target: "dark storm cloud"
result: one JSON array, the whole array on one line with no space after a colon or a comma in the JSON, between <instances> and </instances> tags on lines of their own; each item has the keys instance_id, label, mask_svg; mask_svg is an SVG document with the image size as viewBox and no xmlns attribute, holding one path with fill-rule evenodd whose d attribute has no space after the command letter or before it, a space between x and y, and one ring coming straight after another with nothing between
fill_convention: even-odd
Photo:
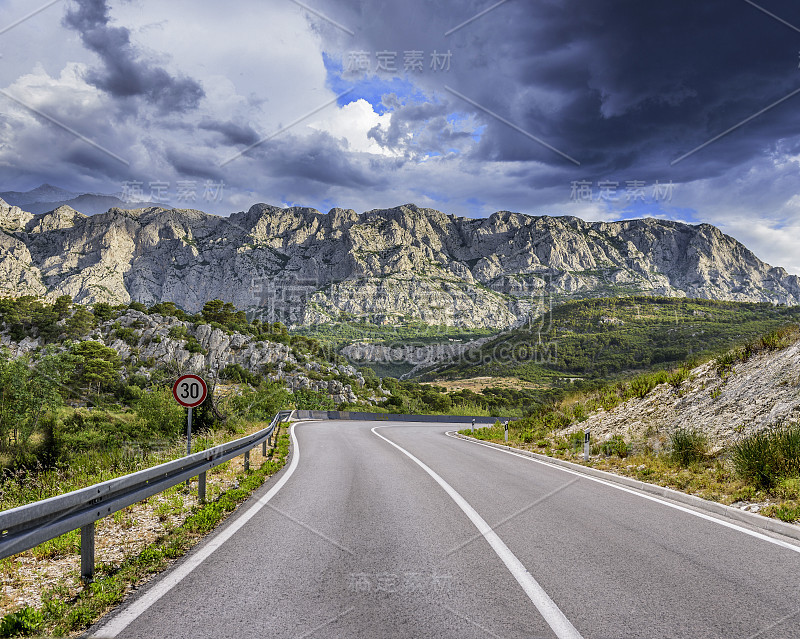
<instances>
[{"instance_id":1,"label":"dark storm cloud","mask_svg":"<svg viewBox=\"0 0 800 639\"><path fill-rule=\"evenodd\" d=\"M602 174L635 170L674 177L679 181L716 175L763 152L776 140L798 134L796 110L790 103L774 109L676 165L669 163L785 96L800 85L797 63L800 35L741 2L714 0L698 3L687 0L667 3L615 2L589 3L572 0L538 9L512 7L520 21L509 24L503 39L491 48L503 69L494 82L470 83L475 100L510 119L529 132L582 161L584 168ZM561 160L496 120L484 117L489 127L475 156L480 159L537 159L553 165ZM785 1L771 8L800 23L800 11Z\"/></svg>"},{"instance_id":2,"label":"dark storm cloud","mask_svg":"<svg viewBox=\"0 0 800 639\"><path fill-rule=\"evenodd\" d=\"M446 102L450 111L472 112L487 127L471 158L476 161L540 161L560 176L563 171L573 176L639 173L642 179L662 178L680 181L717 176L768 151L779 141L799 135L800 94L673 166L669 163L799 88L800 34L741 0L674 0L665 4L632 0L551 0L507 2L448 36L443 34L488 6L481 0L431 4L425 0L393 5L365 0L345 15L337 2L327 4L338 19L357 32L353 41L346 44L349 49L452 51L452 67L447 73L419 72L414 80ZM581 162L580 168L484 111L446 91L445 85ZM765 8L800 27L800 5L790 0L763 0ZM399 110L392 131L401 131L408 115Z\"/></svg>"},{"instance_id":3,"label":"dark storm cloud","mask_svg":"<svg viewBox=\"0 0 800 639\"><path fill-rule=\"evenodd\" d=\"M223 173L218 169L218 161L208 152L204 150L195 150L188 152L172 149L165 150L166 159L177 173L178 175L195 178L200 178L215 181L222 181L223 177Z\"/></svg>"},{"instance_id":4,"label":"dark storm cloud","mask_svg":"<svg viewBox=\"0 0 800 639\"><path fill-rule=\"evenodd\" d=\"M240 145L249 146L257 142L261 137L250 125L238 124L231 121L205 120L199 124L201 129L215 132L220 134L222 142L227 145L233 146Z\"/></svg>"},{"instance_id":5,"label":"dark storm cloud","mask_svg":"<svg viewBox=\"0 0 800 639\"><path fill-rule=\"evenodd\" d=\"M358 157L346 152L338 141L325 132L315 132L305 137L283 137L269 141L254 149L246 156L256 160L267 178L296 178L300 180L354 188L374 187L385 184L387 180L385 167L371 162L361 163Z\"/></svg>"},{"instance_id":6,"label":"dark storm cloud","mask_svg":"<svg viewBox=\"0 0 800 639\"><path fill-rule=\"evenodd\" d=\"M89 71L86 78L89 83L114 96L123 98L140 96L164 112L180 112L196 108L205 94L199 83L188 77L175 77L162 68L146 61L130 42L130 29L110 26L109 10L106 0L76 0L76 5L68 11L63 24L79 33L84 44L87 48L99 55L103 63L103 68Z\"/></svg>"}]
</instances>

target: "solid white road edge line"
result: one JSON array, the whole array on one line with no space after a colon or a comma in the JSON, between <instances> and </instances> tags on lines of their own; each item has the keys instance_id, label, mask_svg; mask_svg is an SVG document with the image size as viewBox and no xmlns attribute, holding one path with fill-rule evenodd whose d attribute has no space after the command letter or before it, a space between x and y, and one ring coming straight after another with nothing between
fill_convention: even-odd
<instances>
[{"instance_id":1,"label":"solid white road edge line","mask_svg":"<svg viewBox=\"0 0 800 639\"><path fill-rule=\"evenodd\" d=\"M572 474L640 497L689 514L768 542L796 552L800 554L800 547L721 519L674 503L624 486L567 468L512 451L494 447L477 441L465 440L454 436L452 430L444 434L454 439L489 448L499 452L508 454L558 470Z\"/></svg>"},{"instance_id":2,"label":"solid white road edge line","mask_svg":"<svg viewBox=\"0 0 800 639\"><path fill-rule=\"evenodd\" d=\"M101 626L97 632L90 636L96 639L110 639L115 637L195 569L217 549L229 539L267 504L290 478L299 463L300 452L295 430L296 424L292 424L290 432L294 448L290 465L287 470L270 490L229 526L217 535L198 552L188 557L183 563L167 574L164 578L107 623Z\"/></svg>"},{"instance_id":3,"label":"solid white road edge line","mask_svg":"<svg viewBox=\"0 0 800 639\"><path fill-rule=\"evenodd\" d=\"M412 454L376 431L384 425L371 428L371 432L396 448L417 464L436 481L470 519L508 569L559 639L583 639L581 635L521 562L470 504L438 474Z\"/></svg>"}]
</instances>

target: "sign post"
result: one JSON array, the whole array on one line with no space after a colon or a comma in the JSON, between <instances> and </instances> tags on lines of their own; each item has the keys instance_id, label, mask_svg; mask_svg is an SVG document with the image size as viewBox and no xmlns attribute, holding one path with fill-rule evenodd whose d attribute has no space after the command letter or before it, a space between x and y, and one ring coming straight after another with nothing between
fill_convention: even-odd
<instances>
[{"instance_id":1,"label":"sign post","mask_svg":"<svg viewBox=\"0 0 800 639\"><path fill-rule=\"evenodd\" d=\"M187 417L187 456L191 454L191 435L192 413L192 407L189 407Z\"/></svg>"},{"instance_id":2,"label":"sign post","mask_svg":"<svg viewBox=\"0 0 800 639\"><path fill-rule=\"evenodd\" d=\"M590 454L590 432L587 428L584 433L584 460L588 462Z\"/></svg>"},{"instance_id":3,"label":"sign post","mask_svg":"<svg viewBox=\"0 0 800 639\"><path fill-rule=\"evenodd\" d=\"M203 403L207 396L207 386L205 382L201 377L192 374L188 374L180 377L173 385L173 395L176 401L181 405L188 408L187 425L187 456L191 454L192 409ZM187 480L188 487L190 480Z\"/></svg>"}]
</instances>

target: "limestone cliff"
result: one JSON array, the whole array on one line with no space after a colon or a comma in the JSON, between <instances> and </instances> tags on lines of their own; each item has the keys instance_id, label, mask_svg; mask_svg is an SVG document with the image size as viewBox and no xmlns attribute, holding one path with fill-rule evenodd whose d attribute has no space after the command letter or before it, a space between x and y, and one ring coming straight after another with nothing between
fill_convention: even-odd
<instances>
[{"instance_id":1,"label":"limestone cliff","mask_svg":"<svg viewBox=\"0 0 800 639\"><path fill-rule=\"evenodd\" d=\"M265 319L297 325L360 318L376 323L398 323L410 320L464 327L508 327L553 300L632 293L800 304L800 278L761 262L750 250L714 227L648 219L592 224L573 217L532 216L503 211L484 219L461 218L412 205L362 213L336 208L325 214L309 208L282 208L261 204L226 218L191 210L152 208L133 210L112 209L104 214L87 217L68 207L34 216L0 201L0 295L69 295L83 303L105 301L113 303L173 301L189 312L197 311L208 299L221 298Z\"/></svg>"}]
</instances>

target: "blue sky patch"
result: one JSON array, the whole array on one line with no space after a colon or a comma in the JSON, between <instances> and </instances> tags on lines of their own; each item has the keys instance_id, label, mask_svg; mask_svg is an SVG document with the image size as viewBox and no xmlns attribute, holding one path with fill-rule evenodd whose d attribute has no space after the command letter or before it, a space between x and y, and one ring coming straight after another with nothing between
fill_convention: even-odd
<instances>
[{"instance_id":1,"label":"blue sky patch","mask_svg":"<svg viewBox=\"0 0 800 639\"><path fill-rule=\"evenodd\" d=\"M342 63L323 52L323 60L327 73L327 86L338 95L351 88L353 90L338 99L338 105L342 106L363 99L370 103L376 113L383 115L390 110L382 102L383 95L395 94L401 102L413 101L422 102L428 102L428 97L406 78L382 76L373 74L368 76L344 76Z\"/></svg>"}]
</instances>

